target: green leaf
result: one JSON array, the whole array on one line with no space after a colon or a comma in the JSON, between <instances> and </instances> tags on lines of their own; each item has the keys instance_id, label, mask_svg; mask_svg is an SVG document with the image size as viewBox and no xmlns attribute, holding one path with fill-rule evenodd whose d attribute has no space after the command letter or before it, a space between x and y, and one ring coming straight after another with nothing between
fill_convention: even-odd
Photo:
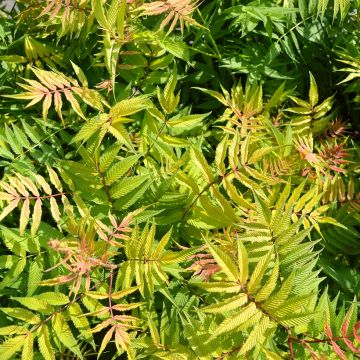
<instances>
[{"instance_id":1,"label":"green leaf","mask_svg":"<svg viewBox=\"0 0 360 360\"><path fill-rule=\"evenodd\" d=\"M1 358L5 360L12 358L14 354L20 350L24 345L25 341L25 336L23 335L19 335L21 336L16 336L12 338L6 340L2 343L0 345L0 350Z\"/></svg>"},{"instance_id":2,"label":"green leaf","mask_svg":"<svg viewBox=\"0 0 360 360\"><path fill-rule=\"evenodd\" d=\"M83 338L88 342L91 342L94 347L94 345L93 334L92 336L90 325L88 320L87 317L83 316L83 312L81 307L79 303L74 303L69 306L67 310L74 325L80 333Z\"/></svg>"},{"instance_id":3,"label":"green leaf","mask_svg":"<svg viewBox=\"0 0 360 360\"><path fill-rule=\"evenodd\" d=\"M212 172L203 154L197 149L193 147L191 147L190 151L190 155L192 160L195 165L199 168L208 184L209 184L213 183L214 179Z\"/></svg>"},{"instance_id":4,"label":"green leaf","mask_svg":"<svg viewBox=\"0 0 360 360\"><path fill-rule=\"evenodd\" d=\"M22 356L21 359L24 360L32 360L33 358L34 352L33 348L34 338L32 333L30 332L29 331L26 335L22 352Z\"/></svg>"},{"instance_id":5,"label":"green leaf","mask_svg":"<svg viewBox=\"0 0 360 360\"><path fill-rule=\"evenodd\" d=\"M172 228L170 228L168 232L164 235L156 247L155 250L153 254L153 258L156 259L158 258L161 253L162 253L169 241L172 233Z\"/></svg>"},{"instance_id":6,"label":"green leaf","mask_svg":"<svg viewBox=\"0 0 360 360\"><path fill-rule=\"evenodd\" d=\"M194 87L192 88L197 89L213 97L223 104L223 105L228 106L228 104L223 95L220 93L216 91L208 89L198 87Z\"/></svg>"},{"instance_id":7,"label":"green leaf","mask_svg":"<svg viewBox=\"0 0 360 360\"><path fill-rule=\"evenodd\" d=\"M225 136L216 148L216 150L215 163L219 174L223 176L225 175L226 170L225 165L224 163L227 151L227 148L228 136Z\"/></svg>"},{"instance_id":8,"label":"green leaf","mask_svg":"<svg viewBox=\"0 0 360 360\"><path fill-rule=\"evenodd\" d=\"M44 301L50 305L52 305L56 306L68 304L70 301L69 297L66 295L59 292L46 292L41 294L33 296L34 297L43 301Z\"/></svg>"},{"instance_id":9,"label":"green leaf","mask_svg":"<svg viewBox=\"0 0 360 360\"><path fill-rule=\"evenodd\" d=\"M23 326L10 325L8 326L0 327L0 334L1 336L8 335L16 335L25 334L28 332L27 328Z\"/></svg>"},{"instance_id":10,"label":"green leaf","mask_svg":"<svg viewBox=\"0 0 360 360\"><path fill-rule=\"evenodd\" d=\"M116 21L117 23L117 31L120 39L124 39L124 30L125 20L126 4L126 0L121 0L121 4L118 12Z\"/></svg>"},{"instance_id":11,"label":"green leaf","mask_svg":"<svg viewBox=\"0 0 360 360\"><path fill-rule=\"evenodd\" d=\"M260 285L264 275L268 268L268 266L271 256L271 252L268 252L267 254L262 257L261 257L254 270L250 278L248 285L248 289L251 294L255 293L255 292L258 288Z\"/></svg>"},{"instance_id":12,"label":"green leaf","mask_svg":"<svg viewBox=\"0 0 360 360\"><path fill-rule=\"evenodd\" d=\"M100 129L103 124L107 121L107 117L102 116L98 116L91 119L86 122L86 123L70 142L70 143L74 143L80 141L86 141Z\"/></svg>"},{"instance_id":13,"label":"green leaf","mask_svg":"<svg viewBox=\"0 0 360 360\"><path fill-rule=\"evenodd\" d=\"M184 42L176 40L176 38L170 36L166 37L164 33L161 33L157 32L153 40L163 49L176 57L185 61L188 62L190 61L190 56L189 49Z\"/></svg>"},{"instance_id":14,"label":"green leaf","mask_svg":"<svg viewBox=\"0 0 360 360\"><path fill-rule=\"evenodd\" d=\"M304 325L310 322L315 317L316 313L312 312L308 313L305 313L293 315L286 318L281 319L280 322L282 325L291 327Z\"/></svg>"},{"instance_id":15,"label":"green leaf","mask_svg":"<svg viewBox=\"0 0 360 360\"><path fill-rule=\"evenodd\" d=\"M239 274L238 269L236 265L229 255L223 252L220 248L216 246L211 244L207 239L206 241L207 245L211 253L218 264L226 275L228 279L228 280L236 282L239 278Z\"/></svg>"},{"instance_id":16,"label":"green leaf","mask_svg":"<svg viewBox=\"0 0 360 360\"><path fill-rule=\"evenodd\" d=\"M105 181L106 185L110 185L119 179L127 173L131 168L133 166L137 163L140 157L139 155L132 155L114 163L109 169L106 173L105 177Z\"/></svg>"},{"instance_id":17,"label":"green leaf","mask_svg":"<svg viewBox=\"0 0 360 360\"><path fill-rule=\"evenodd\" d=\"M271 311L276 309L280 307L286 300L289 296L294 285L295 276L295 272L292 272L283 283L280 289L272 295L265 301L264 306L265 309Z\"/></svg>"},{"instance_id":18,"label":"green leaf","mask_svg":"<svg viewBox=\"0 0 360 360\"><path fill-rule=\"evenodd\" d=\"M101 355L109 343L113 336L115 329L115 327L111 327L103 337L100 347L100 348L97 355L97 359L99 359Z\"/></svg>"},{"instance_id":19,"label":"green leaf","mask_svg":"<svg viewBox=\"0 0 360 360\"><path fill-rule=\"evenodd\" d=\"M99 164L100 172L102 173L106 171L115 159L121 147L121 145L115 143L104 151L100 157L99 160Z\"/></svg>"},{"instance_id":20,"label":"green leaf","mask_svg":"<svg viewBox=\"0 0 360 360\"><path fill-rule=\"evenodd\" d=\"M100 0L95 0L94 3L94 12L96 20L98 21L101 27L105 29L109 29L110 27L110 26L105 16L105 14L102 1Z\"/></svg>"},{"instance_id":21,"label":"green leaf","mask_svg":"<svg viewBox=\"0 0 360 360\"><path fill-rule=\"evenodd\" d=\"M258 323L247 337L247 338L239 353L239 355L241 355L245 354L258 344L261 344L265 339L264 334L269 328L270 321L268 316L263 316L259 323Z\"/></svg>"},{"instance_id":22,"label":"green leaf","mask_svg":"<svg viewBox=\"0 0 360 360\"><path fill-rule=\"evenodd\" d=\"M267 299L272 293L275 289L277 284L277 280L279 275L279 262L278 257L275 262L274 268L273 268L271 273L266 283L261 288L256 295L256 301L261 302Z\"/></svg>"},{"instance_id":23,"label":"green leaf","mask_svg":"<svg viewBox=\"0 0 360 360\"><path fill-rule=\"evenodd\" d=\"M75 338L72 333L65 319L62 314L58 313L53 317L52 322L54 331L56 335L62 344L76 355L81 359L83 359L82 353Z\"/></svg>"},{"instance_id":24,"label":"green leaf","mask_svg":"<svg viewBox=\"0 0 360 360\"><path fill-rule=\"evenodd\" d=\"M231 332L232 331L239 327L248 320L259 312L259 311L254 303L250 303L249 305L244 308L236 315L234 315L225 319L216 329L214 333L210 338L214 338L225 333Z\"/></svg>"},{"instance_id":25,"label":"green leaf","mask_svg":"<svg viewBox=\"0 0 360 360\"><path fill-rule=\"evenodd\" d=\"M186 128L190 129L198 125L201 125L203 120L210 115L211 112L210 112L206 114L190 115L182 116L176 116L175 118L171 118L167 123L170 127L177 129L178 128Z\"/></svg>"},{"instance_id":26,"label":"green leaf","mask_svg":"<svg viewBox=\"0 0 360 360\"><path fill-rule=\"evenodd\" d=\"M9 270L3 278L1 282L0 283L0 290L12 285L20 276L22 273L26 265L26 258L24 257L19 259Z\"/></svg>"},{"instance_id":27,"label":"green leaf","mask_svg":"<svg viewBox=\"0 0 360 360\"><path fill-rule=\"evenodd\" d=\"M45 360L55 360L55 354L51 344L48 326L44 324L40 326L40 327L37 331L38 335L37 340L38 338L38 343L40 352L42 356L43 356Z\"/></svg>"},{"instance_id":28,"label":"green leaf","mask_svg":"<svg viewBox=\"0 0 360 360\"><path fill-rule=\"evenodd\" d=\"M201 308L201 311L204 312L214 314L218 313L223 314L223 313L237 309L243 306L248 300L247 295L245 294L240 294L235 296L234 296L224 301Z\"/></svg>"},{"instance_id":29,"label":"green leaf","mask_svg":"<svg viewBox=\"0 0 360 360\"><path fill-rule=\"evenodd\" d=\"M113 184L110 191L112 198L117 199L121 198L121 197L126 195L143 184L149 177L149 175L145 174L147 175L141 175L128 177L121 180L115 184Z\"/></svg>"},{"instance_id":30,"label":"green leaf","mask_svg":"<svg viewBox=\"0 0 360 360\"><path fill-rule=\"evenodd\" d=\"M237 242L238 263L238 264L241 283L245 285L247 283L248 277L248 254L246 249L241 239L238 239Z\"/></svg>"},{"instance_id":31,"label":"green leaf","mask_svg":"<svg viewBox=\"0 0 360 360\"><path fill-rule=\"evenodd\" d=\"M309 98L311 106L314 107L318 102L318 91L316 82L314 77L311 72L309 73L310 77L310 83Z\"/></svg>"},{"instance_id":32,"label":"green leaf","mask_svg":"<svg viewBox=\"0 0 360 360\"><path fill-rule=\"evenodd\" d=\"M183 262L189 260L190 256L194 254L199 249L195 247L195 248L180 251L174 252L172 252L168 251L161 255L160 259L162 264L174 264Z\"/></svg>"},{"instance_id":33,"label":"green leaf","mask_svg":"<svg viewBox=\"0 0 360 360\"><path fill-rule=\"evenodd\" d=\"M108 131L121 143L127 145L128 148L132 150L133 150L133 145L131 140L129 134L126 129L122 124L118 123L114 125L108 127Z\"/></svg>"},{"instance_id":34,"label":"green leaf","mask_svg":"<svg viewBox=\"0 0 360 360\"><path fill-rule=\"evenodd\" d=\"M269 206L259 197L255 194L254 195L254 196L256 204L257 212L259 214L261 222L265 224L270 224L271 218L271 212Z\"/></svg>"},{"instance_id":35,"label":"green leaf","mask_svg":"<svg viewBox=\"0 0 360 360\"><path fill-rule=\"evenodd\" d=\"M8 316L16 318L26 322L30 324L38 324L41 320L39 316L26 309L13 307L9 307L7 308L1 308L1 311L8 315Z\"/></svg>"},{"instance_id":36,"label":"green leaf","mask_svg":"<svg viewBox=\"0 0 360 360\"><path fill-rule=\"evenodd\" d=\"M39 228L41 222L42 214L42 202L40 198L38 198L35 202L34 209L33 207L33 212L31 228L31 236L34 237Z\"/></svg>"},{"instance_id":37,"label":"green leaf","mask_svg":"<svg viewBox=\"0 0 360 360\"><path fill-rule=\"evenodd\" d=\"M200 282L194 283L194 286L201 287L199 288L206 290L204 291L219 293L238 293L241 289L240 285L232 283L227 282L223 281L225 282Z\"/></svg>"},{"instance_id":38,"label":"green leaf","mask_svg":"<svg viewBox=\"0 0 360 360\"><path fill-rule=\"evenodd\" d=\"M179 148L189 147L190 145L189 141L185 139L180 138L171 136L166 134L160 134L158 138L164 143L173 147L181 147Z\"/></svg>"},{"instance_id":39,"label":"green leaf","mask_svg":"<svg viewBox=\"0 0 360 360\"><path fill-rule=\"evenodd\" d=\"M44 260L42 256L41 255L37 255L33 261L31 261L29 269L28 282L27 296L29 297L33 295L34 292L38 289L38 285L42 279L44 268Z\"/></svg>"},{"instance_id":40,"label":"green leaf","mask_svg":"<svg viewBox=\"0 0 360 360\"><path fill-rule=\"evenodd\" d=\"M78 102L73 95L70 90L66 89L64 89L63 92L66 98L70 103L73 109L81 118L86 119L86 118L80 107L79 103ZM44 103L45 105L45 102Z\"/></svg>"},{"instance_id":41,"label":"green leaf","mask_svg":"<svg viewBox=\"0 0 360 360\"><path fill-rule=\"evenodd\" d=\"M77 76L81 83L84 87L88 87L88 82L86 76L80 67L74 63L70 60L72 66Z\"/></svg>"},{"instance_id":42,"label":"green leaf","mask_svg":"<svg viewBox=\"0 0 360 360\"><path fill-rule=\"evenodd\" d=\"M109 113L110 118L112 123L115 124L123 117L134 114L140 111L145 109L151 105L148 94L143 96L140 96L120 101L112 107Z\"/></svg>"},{"instance_id":43,"label":"green leaf","mask_svg":"<svg viewBox=\"0 0 360 360\"><path fill-rule=\"evenodd\" d=\"M12 297L12 300L14 300L18 302L29 309L32 310L47 314L51 313L54 311L53 307L43 300L37 299L34 297Z\"/></svg>"}]
</instances>

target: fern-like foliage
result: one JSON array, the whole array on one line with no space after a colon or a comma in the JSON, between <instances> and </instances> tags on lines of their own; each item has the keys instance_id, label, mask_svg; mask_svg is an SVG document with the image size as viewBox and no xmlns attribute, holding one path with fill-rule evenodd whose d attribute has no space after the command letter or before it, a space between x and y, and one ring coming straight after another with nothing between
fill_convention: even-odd
<instances>
[{"instance_id":1,"label":"fern-like foliage","mask_svg":"<svg viewBox=\"0 0 360 360\"><path fill-rule=\"evenodd\" d=\"M60 222L60 212L57 201L57 198L61 198L62 202L66 202L66 195L63 191L62 185L57 174L52 168L48 167L49 178L52 185L56 188L57 192L54 194L51 187L44 177L38 174L34 175L36 183L29 177L22 176L21 174L15 173L14 176L8 178L6 182L2 180L0 184L3 190L1 194L1 200L8 202L7 206L2 211L0 215L1 220L11 213L16 208L20 205L21 208L19 230L20 235L23 235L29 222L31 213L30 208L30 204L34 202L31 229L31 236L35 235L40 225L42 214L43 201L48 200L49 202L52 216L56 222ZM40 195L39 186L44 193L44 195Z\"/></svg>"},{"instance_id":2,"label":"fern-like foliage","mask_svg":"<svg viewBox=\"0 0 360 360\"><path fill-rule=\"evenodd\" d=\"M91 106L99 110L103 109L102 98L97 92L86 87L80 87L77 81L73 79L67 78L61 74L34 68L32 70L39 81L26 79L27 84L18 84L27 91L26 93L6 96L14 99L31 100L27 107L34 105L43 100L42 113L44 120L47 118L49 109L53 103L58 116L63 120L62 111L62 104L63 106L62 94L70 104L72 108L80 117L85 118L78 101L74 96L75 93L80 96L82 100ZM79 73L82 83L86 86L87 80ZM73 68L78 69L75 64Z\"/></svg>"},{"instance_id":3,"label":"fern-like foliage","mask_svg":"<svg viewBox=\"0 0 360 360\"><path fill-rule=\"evenodd\" d=\"M41 11L38 17L49 16L49 21L53 21L58 18L61 25L61 29L59 32L60 37L64 36L68 34L78 36L85 29L83 32L88 33L94 21L94 12L87 0L76 1L68 0L50 0L45 2Z\"/></svg>"},{"instance_id":4,"label":"fern-like foliage","mask_svg":"<svg viewBox=\"0 0 360 360\"><path fill-rule=\"evenodd\" d=\"M148 16L166 14L165 18L160 25L160 29L164 28L169 24L170 24L168 32L172 32L179 21L181 33L184 31L184 24L189 24L199 26L199 24L191 17L192 13L196 10L198 1L190 0L168 0L166 1L153 1L145 4L138 10L141 10L141 15Z\"/></svg>"},{"instance_id":5,"label":"fern-like foliage","mask_svg":"<svg viewBox=\"0 0 360 360\"><path fill-rule=\"evenodd\" d=\"M250 359L356 359L359 354L359 319L357 305L360 294L359 255L359 150L356 118L357 85L358 1L240 1L46 0L19 0L11 13L0 13L0 100L1 117L0 132L0 353L2 359L84 359L97 358L221 360Z\"/></svg>"}]
</instances>

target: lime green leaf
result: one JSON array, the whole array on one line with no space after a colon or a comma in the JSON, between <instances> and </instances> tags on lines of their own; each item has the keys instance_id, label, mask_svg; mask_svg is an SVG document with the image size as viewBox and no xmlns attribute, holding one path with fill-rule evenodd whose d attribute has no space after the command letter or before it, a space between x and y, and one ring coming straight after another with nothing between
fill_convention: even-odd
<instances>
[{"instance_id":1,"label":"lime green leaf","mask_svg":"<svg viewBox=\"0 0 360 360\"><path fill-rule=\"evenodd\" d=\"M100 0L95 0L94 3L94 11L96 20L98 21L101 27L105 29L109 29L110 27L110 26L105 16L105 14L102 1Z\"/></svg>"},{"instance_id":2,"label":"lime green leaf","mask_svg":"<svg viewBox=\"0 0 360 360\"><path fill-rule=\"evenodd\" d=\"M204 177L208 184L211 184L214 180L214 178L211 169L208 164L204 156L201 152L201 151L193 147L190 150L190 154L191 158L194 163L201 171Z\"/></svg>"},{"instance_id":3,"label":"lime green leaf","mask_svg":"<svg viewBox=\"0 0 360 360\"><path fill-rule=\"evenodd\" d=\"M318 91L316 82L314 77L310 71L310 83L309 98L311 106L314 107L318 102Z\"/></svg>"},{"instance_id":4,"label":"lime green leaf","mask_svg":"<svg viewBox=\"0 0 360 360\"><path fill-rule=\"evenodd\" d=\"M166 123L173 128L186 128L190 129L194 127L195 126L200 125L204 119L210 115L210 112L206 114L191 115L181 116L177 116L171 119Z\"/></svg>"},{"instance_id":5,"label":"lime green leaf","mask_svg":"<svg viewBox=\"0 0 360 360\"><path fill-rule=\"evenodd\" d=\"M58 313L53 317L53 318L52 322L55 334L63 345L70 350L81 359L83 359L82 353L75 338L72 333L65 319L62 314Z\"/></svg>"},{"instance_id":6,"label":"lime green leaf","mask_svg":"<svg viewBox=\"0 0 360 360\"><path fill-rule=\"evenodd\" d=\"M264 334L266 330L268 330L270 322L269 318L267 316L263 316L259 323L258 323L248 336L246 340L239 353L239 355L245 354L258 344L262 343L265 339Z\"/></svg>"},{"instance_id":7,"label":"lime green leaf","mask_svg":"<svg viewBox=\"0 0 360 360\"><path fill-rule=\"evenodd\" d=\"M38 336L38 341L39 349L41 354L44 358L46 360L55 360L55 354L51 344L49 332L47 325L44 324L44 325L39 326L41 327L37 330Z\"/></svg>"},{"instance_id":8,"label":"lime green leaf","mask_svg":"<svg viewBox=\"0 0 360 360\"><path fill-rule=\"evenodd\" d=\"M32 310L47 314L53 312L54 310L52 306L51 306L46 302L42 300L34 298L35 297L12 297L12 300L14 300L18 302L29 309Z\"/></svg>"},{"instance_id":9,"label":"lime green leaf","mask_svg":"<svg viewBox=\"0 0 360 360\"><path fill-rule=\"evenodd\" d=\"M14 354L19 351L24 346L25 340L25 336L23 335L19 335L21 336L16 336L12 338L6 340L2 343L0 345L0 351L1 357L3 360L7 360L13 357Z\"/></svg>"},{"instance_id":10,"label":"lime green leaf","mask_svg":"<svg viewBox=\"0 0 360 360\"><path fill-rule=\"evenodd\" d=\"M26 258L22 257L12 266L3 278L1 282L0 283L0 290L1 290L13 284L19 277L22 273L26 265Z\"/></svg>"},{"instance_id":11,"label":"lime green leaf","mask_svg":"<svg viewBox=\"0 0 360 360\"><path fill-rule=\"evenodd\" d=\"M128 194L128 193L142 185L149 177L149 175L145 174L147 175L141 175L129 177L123 179L113 185L112 186L110 192L111 192L111 196L115 199L117 199Z\"/></svg>"},{"instance_id":12,"label":"lime green leaf","mask_svg":"<svg viewBox=\"0 0 360 360\"><path fill-rule=\"evenodd\" d=\"M254 293L260 285L260 284L267 269L271 256L271 252L269 252L261 258L257 264L250 278L248 285L248 289L250 293Z\"/></svg>"},{"instance_id":13,"label":"lime green leaf","mask_svg":"<svg viewBox=\"0 0 360 360\"><path fill-rule=\"evenodd\" d=\"M36 324L40 322L41 320L39 316L26 309L13 307L12 308L8 307L10 308L1 308L1 311L8 315L8 316L16 318L26 322L30 324Z\"/></svg>"},{"instance_id":14,"label":"lime green leaf","mask_svg":"<svg viewBox=\"0 0 360 360\"><path fill-rule=\"evenodd\" d=\"M248 254L246 249L241 239L238 239L237 242L238 262L239 271L240 275L240 279L241 283L245 285L248 279Z\"/></svg>"},{"instance_id":15,"label":"lime green leaf","mask_svg":"<svg viewBox=\"0 0 360 360\"><path fill-rule=\"evenodd\" d=\"M22 356L21 359L24 360L32 360L33 358L34 353L33 348L34 338L32 333L30 332L29 331L26 335L22 352Z\"/></svg>"},{"instance_id":16,"label":"lime green leaf","mask_svg":"<svg viewBox=\"0 0 360 360\"><path fill-rule=\"evenodd\" d=\"M227 276L230 281L232 281L236 282L239 278L239 274L238 269L236 265L230 256L222 251L218 246L212 245L207 239L206 241L207 245L211 253L218 264L221 267L223 271Z\"/></svg>"},{"instance_id":17,"label":"lime green leaf","mask_svg":"<svg viewBox=\"0 0 360 360\"><path fill-rule=\"evenodd\" d=\"M198 87L194 87L192 88L197 89L213 97L223 104L223 105L228 106L228 104L223 95L220 93L216 91L208 89Z\"/></svg>"},{"instance_id":18,"label":"lime green leaf","mask_svg":"<svg viewBox=\"0 0 360 360\"><path fill-rule=\"evenodd\" d=\"M194 283L194 285L208 292L223 293L238 293L241 289L240 285L232 283L226 282L200 282Z\"/></svg>"},{"instance_id":19,"label":"lime green leaf","mask_svg":"<svg viewBox=\"0 0 360 360\"><path fill-rule=\"evenodd\" d=\"M110 118L112 123L114 124L123 117L134 114L140 111L145 109L151 105L151 103L149 100L149 96L146 95L142 96L135 97L123 100L114 105L111 109L109 113Z\"/></svg>"},{"instance_id":20,"label":"lime green leaf","mask_svg":"<svg viewBox=\"0 0 360 360\"><path fill-rule=\"evenodd\" d=\"M234 330L240 326L252 317L259 312L259 311L254 303L250 303L250 304L241 310L237 315L226 318L216 329L212 337L213 338L223 334L226 333L230 332Z\"/></svg>"},{"instance_id":21,"label":"lime green leaf","mask_svg":"<svg viewBox=\"0 0 360 360\"><path fill-rule=\"evenodd\" d=\"M275 262L274 268L272 270L271 274L268 279L264 286L261 287L256 296L256 301L261 302L267 299L272 293L276 287L279 274L279 262L278 257Z\"/></svg>"},{"instance_id":22,"label":"lime green leaf","mask_svg":"<svg viewBox=\"0 0 360 360\"><path fill-rule=\"evenodd\" d=\"M75 136L71 141L71 143L77 142L80 141L86 141L99 130L104 123L108 120L106 116L98 116L88 120L78 133Z\"/></svg>"},{"instance_id":23,"label":"lime green leaf","mask_svg":"<svg viewBox=\"0 0 360 360\"><path fill-rule=\"evenodd\" d=\"M248 300L247 295L245 294L240 294L235 296L234 296L224 301L201 308L202 313L203 312L210 313L215 314L213 313L218 313L223 314L223 313L237 309L243 306Z\"/></svg>"},{"instance_id":24,"label":"lime green leaf","mask_svg":"<svg viewBox=\"0 0 360 360\"><path fill-rule=\"evenodd\" d=\"M69 297L66 295L59 292L46 292L41 294L33 296L34 297L43 301L44 301L50 305L52 305L56 306L68 304L70 301Z\"/></svg>"},{"instance_id":25,"label":"lime green leaf","mask_svg":"<svg viewBox=\"0 0 360 360\"><path fill-rule=\"evenodd\" d=\"M125 158L116 162L110 167L106 173L105 178L105 184L110 185L119 179L127 173L131 168L133 166L136 164L140 157L139 155L134 155Z\"/></svg>"}]
</instances>

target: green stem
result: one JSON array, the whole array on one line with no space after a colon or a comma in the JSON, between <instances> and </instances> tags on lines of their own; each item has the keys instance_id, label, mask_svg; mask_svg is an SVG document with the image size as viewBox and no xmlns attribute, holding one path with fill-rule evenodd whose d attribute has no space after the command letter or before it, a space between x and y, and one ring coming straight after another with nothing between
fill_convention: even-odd
<instances>
[{"instance_id":1,"label":"green stem","mask_svg":"<svg viewBox=\"0 0 360 360\"><path fill-rule=\"evenodd\" d=\"M217 56L215 56L219 59L221 59L221 54L215 41L212 35L210 30L208 29L207 33L210 41L213 46ZM196 10L198 15L205 26L207 26L207 24L205 20L202 15L201 11L197 8Z\"/></svg>"}]
</instances>

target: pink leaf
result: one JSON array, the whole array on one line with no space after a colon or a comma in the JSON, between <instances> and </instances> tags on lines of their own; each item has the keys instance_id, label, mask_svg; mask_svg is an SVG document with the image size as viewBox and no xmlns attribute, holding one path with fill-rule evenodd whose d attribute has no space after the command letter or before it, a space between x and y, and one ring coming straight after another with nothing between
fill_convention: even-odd
<instances>
[{"instance_id":1,"label":"pink leaf","mask_svg":"<svg viewBox=\"0 0 360 360\"><path fill-rule=\"evenodd\" d=\"M358 343L359 342L360 344L360 336L359 332L360 326L360 321L358 322L354 325L353 332L354 336Z\"/></svg>"},{"instance_id":2,"label":"pink leaf","mask_svg":"<svg viewBox=\"0 0 360 360\"><path fill-rule=\"evenodd\" d=\"M325 326L326 333L328 336L331 341L333 338L333 334L331 329L328 323L326 323Z\"/></svg>"},{"instance_id":3,"label":"pink leaf","mask_svg":"<svg viewBox=\"0 0 360 360\"><path fill-rule=\"evenodd\" d=\"M340 347L337 345L335 341L331 341L331 343L336 354L343 360L348 360L346 356L342 351Z\"/></svg>"}]
</instances>

